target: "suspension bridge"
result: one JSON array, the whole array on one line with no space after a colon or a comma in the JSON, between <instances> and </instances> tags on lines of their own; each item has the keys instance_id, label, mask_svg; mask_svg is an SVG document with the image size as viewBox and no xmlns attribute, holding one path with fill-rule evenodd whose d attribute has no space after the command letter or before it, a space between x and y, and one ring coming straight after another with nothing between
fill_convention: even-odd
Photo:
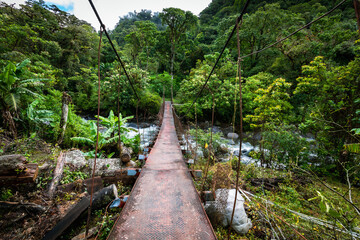
<instances>
[{"instance_id":1,"label":"suspension bridge","mask_svg":"<svg viewBox=\"0 0 360 240\"><path fill-rule=\"evenodd\" d=\"M184 162L175 127L172 107L170 102L165 102L164 112L162 124L159 134L154 146L151 151L144 167L132 190L129 198L110 234L108 239L212 239L216 239L215 234L203 207L188 168Z\"/></svg>"},{"instance_id":2,"label":"suspension bridge","mask_svg":"<svg viewBox=\"0 0 360 240\"><path fill-rule=\"evenodd\" d=\"M125 206L107 238L111 240L116 239L216 239L216 235L206 214L188 168L184 161L175 127L180 121L174 113L170 102L164 102L162 110L162 124L159 135L133 188ZM275 46L328 15L344 4L346 0L343 0L332 9L300 28L270 45L244 56L240 54L239 28L244 14L251 1L247 0L239 17L238 18L210 73L185 112L189 111L194 105L208 83L219 61L233 36L237 33L239 89L240 99L239 103L240 127L240 134L242 131L241 60ZM118 54L106 29L93 3L88 0L100 24L100 37L98 61L100 67L100 51L102 34L105 33L114 52L139 103L140 99L126 70L125 65ZM100 107L100 68L98 67L98 111ZM240 135L240 146L238 162L240 166L242 137ZM239 173L238 168L235 189L238 189ZM235 209L233 209L230 224L232 225ZM212 113L212 122L214 122L214 103ZM305 239L301 234L294 230L300 238ZM91 210L91 200L88 217L88 224ZM212 146L212 137L209 146ZM90 193L93 194L93 186ZM235 194L235 206L237 198Z\"/></svg>"}]
</instances>

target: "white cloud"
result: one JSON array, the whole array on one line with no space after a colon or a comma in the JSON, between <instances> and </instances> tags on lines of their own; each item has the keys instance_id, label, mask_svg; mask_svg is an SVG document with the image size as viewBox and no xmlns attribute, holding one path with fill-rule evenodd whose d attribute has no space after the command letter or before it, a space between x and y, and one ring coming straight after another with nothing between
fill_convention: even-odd
<instances>
[{"instance_id":1,"label":"white cloud","mask_svg":"<svg viewBox=\"0 0 360 240\"><path fill-rule=\"evenodd\" d=\"M161 12L163 8L174 7L190 11L197 15L205 8L207 7L211 0L151 0L153 1L145 0L92 0L103 22L108 29L113 29L118 21L120 16L124 16L129 12L133 12L135 9L138 13L142 9L148 9L154 12ZM80 19L87 21L94 27L98 29L100 25L97 20L95 15L90 6L89 2L86 0L50 0L50 2L67 7L73 4L74 8L72 13ZM24 0L1 0L10 3L24 3Z\"/></svg>"}]
</instances>

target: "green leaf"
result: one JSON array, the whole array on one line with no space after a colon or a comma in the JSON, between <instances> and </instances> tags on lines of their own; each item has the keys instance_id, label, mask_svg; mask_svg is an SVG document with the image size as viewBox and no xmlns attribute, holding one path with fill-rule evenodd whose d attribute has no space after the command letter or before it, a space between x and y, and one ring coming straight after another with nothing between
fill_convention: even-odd
<instances>
[{"instance_id":1,"label":"green leaf","mask_svg":"<svg viewBox=\"0 0 360 240\"><path fill-rule=\"evenodd\" d=\"M30 63L31 63L30 59L27 59L23 60L20 64L19 62L16 66L16 70L18 71L22 71L22 69L28 65Z\"/></svg>"},{"instance_id":2,"label":"green leaf","mask_svg":"<svg viewBox=\"0 0 360 240\"><path fill-rule=\"evenodd\" d=\"M96 143L92 140L88 138L82 137L74 137L70 139L73 141L79 143L94 144Z\"/></svg>"},{"instance_id":3,"label":"green leaf","mask_svg":"<svg viewBox=\"0 0 360 240\"><path fill-rule=\"evenodd\" d=\"M334 218L340 218L341 215L336 211L334 209L330 209L329 212L330 216L332 216Z\"/></svg>"},{"instance_id":4,"label":"green leaf","mask_svg":"<svg viewBox=\"0 0 360 240\"><path fill-rule=\"evenodd\" d=\"M355 143L351 144L348 144L344 145L344 148L348 151L354 153L360 153L360 143Z\"/></svg>"},{"instance_id":5,"label":"green leaf","mask_svg":"<svg viewBox=\"0 0 360 240\"><path fill-rule=\"evenodd\" d=\"M360 128L355 128L350 131L354 132L356 134L360 135Z\"/></svg>"}]
</instances>

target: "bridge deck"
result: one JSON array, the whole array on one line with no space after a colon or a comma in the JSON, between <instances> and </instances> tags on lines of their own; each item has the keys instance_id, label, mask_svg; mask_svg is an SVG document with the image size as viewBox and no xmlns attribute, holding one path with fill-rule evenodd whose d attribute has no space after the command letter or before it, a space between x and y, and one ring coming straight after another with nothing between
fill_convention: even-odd
<instances>
[{"instance_id":1,"label":"bridge deck","mask_svg":"<svg viewBox=\"0 0 360 240\"><path fill-rule=\"evenodd\" d=\"M166 102L163 121L158 138L138 179L125 206L108 239L192 239L216 239L211 225L202 206L191 177L187 167L184 162L175 129L171 106L170 102Z\"/></svg>"}]
</instances>

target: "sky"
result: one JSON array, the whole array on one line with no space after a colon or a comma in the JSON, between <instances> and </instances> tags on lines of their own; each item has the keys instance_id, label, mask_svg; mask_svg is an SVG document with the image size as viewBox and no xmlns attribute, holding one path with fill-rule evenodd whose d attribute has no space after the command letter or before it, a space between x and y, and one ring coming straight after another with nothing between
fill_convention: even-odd
<instances>
[{"instance_id":1,"label":"sky","mask_svg":"<svg viewBox=\"0 0 360 240\"><path fill-rule=\"evenodd\" d=\"M144 9L152 10L152 12L161 12L163 8L174 7L189 11L196 15L197 15L208 6L211 0L92 0L103 22L107 29L113 30L120 17L125 15L129 12L133 12L135 10L138 12ZM88 0L52 0L50 1L45 1L48 5L52 4L57 5L59 9L73 14L80 19L89 22L97 30L100 26L93 11L92 10ZM9 4L15 3L17 4L21 4L25 2L25 0L0 0Z\"/></svg>"}]
</instances>

